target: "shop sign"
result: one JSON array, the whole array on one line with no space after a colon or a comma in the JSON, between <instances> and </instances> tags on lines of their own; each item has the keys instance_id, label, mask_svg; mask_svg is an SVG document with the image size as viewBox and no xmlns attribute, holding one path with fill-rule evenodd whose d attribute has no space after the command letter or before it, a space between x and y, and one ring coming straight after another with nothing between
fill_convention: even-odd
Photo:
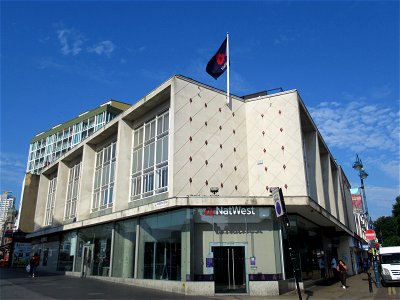
<instances>
[{"instance_id":1,"label":"shop sign","mask_svg":"<svg viewBox=\"0 0 400 300\"><path fill-rule=\"evenodd\" d=\"M162 200L160 201L159 201L155 203L154 202L154 207L157 208L164 207L168 205L169 203L169 201L167 200Z\"/></svg>"},{"instance_id":2,"label":"shop sign","mask_svg":"<svg viewBox=\"0 0 400 300\"><path fill-rule=\"evenodd\" d=\"M6 229L4 232L4 237L11 238L13 234L13 230L11 229Z\"/></svg>"},{"instance_id":3,"label":"shop sign","mask_svg":"<svg viewBox=\"0 0 400 300\"><path fill-rule=\"evenodd\" d=\"M369 250L369 245L367 244L363 244L362 247L362 249L366 251Z\"/></svg>"},{"instance_id":4,"label":"shop sign","mask_svg":"<svg viewBox=\"0 0 400 300\"><path fill-rule=\"evenodd\" d=\"M253 255L251 258L250 256L250 263L251 269L257 269L256 263L256 259Z\"/></svg>"},{"instance_id":5,"label":"shop sign","mask_svg":"<svg viewBox=\"0 0 400 300\"><path fill-rule=\"evenodd\" d=\"M254 207L247 207L235 206L232 206L228 207L224 207L206 208L203 213L205 215L255 215L255 212Z\"/></svg>"}]
</instances>

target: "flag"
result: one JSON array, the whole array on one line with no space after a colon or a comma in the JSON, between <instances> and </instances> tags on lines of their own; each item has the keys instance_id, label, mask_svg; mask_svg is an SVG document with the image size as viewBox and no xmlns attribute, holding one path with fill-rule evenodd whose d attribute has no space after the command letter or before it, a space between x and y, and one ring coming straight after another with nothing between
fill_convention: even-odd
<instances>
[{"instance_id":1,"label":"flag","mask_svg":"<svg viewBox=\"0 0 400 300\"><path fill-rule=\"evenodd\" d=\"M224 73L227 68L228 57L227 50L227 37L221 45L216 54L212 57L208 63L206 68L206 72L211 75L214 79L216 79L221 75Z\"/></svg>"}]
</instances>

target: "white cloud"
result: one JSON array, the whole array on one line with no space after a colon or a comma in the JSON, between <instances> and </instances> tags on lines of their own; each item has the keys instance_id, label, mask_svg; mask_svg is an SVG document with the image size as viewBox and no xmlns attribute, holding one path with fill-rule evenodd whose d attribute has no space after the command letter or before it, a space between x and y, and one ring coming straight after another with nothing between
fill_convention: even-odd
<instances>
[{"instance_id":1,"label":"white cloud","mask_svg":"<svg viewBox=\"0 0 400 300\"><path fill-rule=\"evenodd\" d=\"M82 35L77 31L73 29L62 28L57 30L57 34L61 47L61 53L65 55L70 55L68 54L77 55L82 51L82 46L84 43L84 39Z\"/></svg>"},{"instance_id":2,"label":"white cloud","mask_svg":"<svg viewBox=\"0 0 400 300\"><path fill-rule=\"evenodd\" d=\"M81 32L73 28L67 28L63 23L55 24L57 36L60 46L60 50L62 54L66 56L71 55L75 56L84 52L89 53L100 55L110 56L116 48L115 44L109 40L105 40L90 46L85 46L89 41Z\"/></svg>"},{"instance_id":3,"label":"white cloud","mask_svg":"<svg viewBox=\"0 0 400 300\"><path fill-rule=\"evenodd\" d=\"M26 157L18 154L0 152L0 157L1 182L2 187L0 188L2 189L15 189L13 188L16 184L20 190L20 185L24 176L26 168ZM15 190L12 192L16 192Z\"/></svg>"},{"instance_id":4,"label":"white cloud","mask_svg":"<svg viewBox=\"0 0 400 300\"><path fill-rule=\"evenodd\" d=\"M396 197L400 195L400 191L398 186L393 188L384 187L378 186L374 186L366 185L366 196L369 213L374 221L377 217L384 216L390 216Z\"/></svg>"},{"instance_id":5,"label":"white cloud","mask_svg":"<svg viewBox=\"0 0 400 300\"><path fill-rule=\"evenodd\" d=\"M114 51L115 47L115 46L111 41L107 40L105 41L103 41L97 44L87 48L87 51L90 53L95 53L99 55L105 55L108 57L110 57L111 53Z\"/></svg>"},{"instance_id":6,"label":"white cloud","mask_svg":"<svg viewBox=\"0 0 400 300\"><path fill-rule=\"evenodd\" d=\"M345 95L345 98L352 101L342 103L332 102L323 102L314 107L309 108L310 113L328 146L334 148L345 150L346 152L363 153L363 160L368 166L398 181L400 170L400 134L399 111L395 111L396 107L386 107L380 104L367 104L364 97L355 98L350 95ZM397 190L399 189L398 184L396 184Z\"/></svg>"},{"instance_id":7,"label":"white cloud","mask_svg":"<svg viewBox=\"0 0 400 300\"><path fill-rule=\"evenodd\" d=\"M361 101L354 101L341 104L337 103L329 103L325 102L321 103L315 107L311 107L309 111L328 145L342 149L349 149L355 152L373 150L383 150L398 154L399 148L399 137L400 133L399 122L398 123L400 113L392 108L384 107L378 104L371 104L367 105Z\"/></svg>"},{"instance_id":8,"label":"white cloud","mask_svg":"<svg viewBox=\"0 0 400 300\"><path fill-rule=\"evenodd\" d=\"M377 88L375 88L372 92L372 96L376 99L382 99L387 97L391 95L392 93L392 89L390 85L388 84L385 85Z\"/></svg>"}]
</instances>

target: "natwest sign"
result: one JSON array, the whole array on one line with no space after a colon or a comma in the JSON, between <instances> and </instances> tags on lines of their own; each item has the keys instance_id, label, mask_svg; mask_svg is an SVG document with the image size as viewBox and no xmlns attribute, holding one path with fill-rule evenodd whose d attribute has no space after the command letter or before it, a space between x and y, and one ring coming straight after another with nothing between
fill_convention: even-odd
<instances>
[{"instance_id":1,"label":"natwest sign","mask_svg":"<svg viewBox=\"0 0 400 300\"><path fill-rule=\"evenodd\" d=\"M205 209L203 213L205 215L255 215L254 207L247 207L235 206L231 206L229 207L210 207Z\"/></svg>"}]
</instances>

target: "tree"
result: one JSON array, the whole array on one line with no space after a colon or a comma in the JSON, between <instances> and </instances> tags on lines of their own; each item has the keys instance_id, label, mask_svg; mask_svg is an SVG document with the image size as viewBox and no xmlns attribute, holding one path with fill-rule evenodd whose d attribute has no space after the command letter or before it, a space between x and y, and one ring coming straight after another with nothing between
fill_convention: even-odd
<instances>
[{"instance_id":1,"label":"tree","mask_svg":"<svg viewBox=\"0 0 400 300\"><path fill-rule=\"evenodd\" d=\"M388 244L391 240L390 238L397 235L397 225L396 221L393 217L383 216L377 219L374 223L374 227L379 240L383 247L384 246L393 246Z\"/></svg>"},{"instance_id":2,"label":"tree","mask_svg":"<svg viewBox=\"0 0 400 300\"><path fill-rule=\"evenodd\" d=\"M396 221L397 225L397 235L400 236L400 196L397 196L396 198L396 202L393 206L392 213L392 215Z\"/></svg>"},{"instance_id":3,"label":"tree","mask_svg":"<svg viewBox=\"0 0 400 300\"><path fill-rule=\"evenodd\" d=\"M374 227L378 238L382 246L400 246L400 196L397 196L392 211L392 216L389 217L385 216L379 217L374 223Z\"/></svg>"},{"instance_id":4,"label":"tree","mask_svg":"<svg viewBox=\"0 0 400 300\"><path fill-rule=\"evenodd\" d=\"M398 196L397 196L395 201L397 202L393 205L392 213L392 216L396 218L400 217L400 195Z\"/></svg>"},{"instance_id":5,"label":"tree","mask_svg":"<svg viewBox=\"0 0 400 300\"><path fill-rule=\"evenodd\" d=\"M391 236L385 240L383 245L381 246L400 246L400 237L396 235L395 236Z\"/></svg>"}]
</instances>

